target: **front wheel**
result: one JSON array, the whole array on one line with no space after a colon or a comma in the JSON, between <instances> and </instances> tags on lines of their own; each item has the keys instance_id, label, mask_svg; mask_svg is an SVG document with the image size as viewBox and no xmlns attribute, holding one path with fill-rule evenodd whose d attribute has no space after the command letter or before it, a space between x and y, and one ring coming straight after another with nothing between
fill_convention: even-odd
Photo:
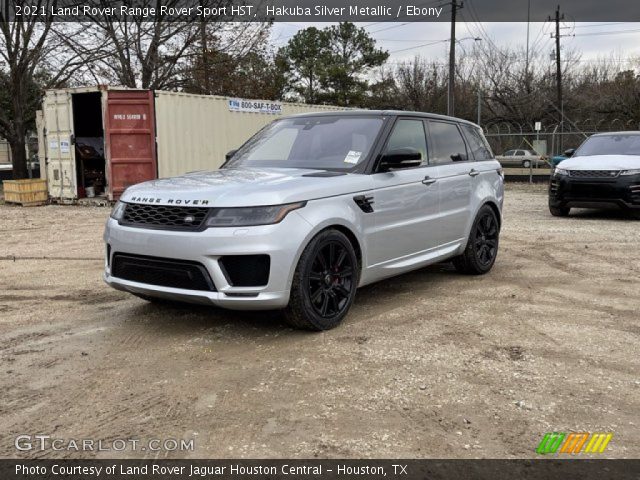
<instances>
[{"instance_id":1,"label":"front wheel","mask_svg":"<svg viewBox=\"0 0 640 480\"><path fill-rule=\"evenodd\" d=\"M477 275L484 274L490 271L493 266L497 255L499 242L499 225L497 216L493 209L488 205L484 205L479 211L473 223L465 251L460 255L453 259L453 263L456 269L461 273Z\"/></svg>"},{"instance_id":2,"label":"front wheel","mask_svg":"<svg viewBox=\"0 0 640 480\"><path fill-rule=\"evenodd\" d=\"M322 232L312 239L305 249L297 265L292 284L289 304L284 312L285 318L290 325L296 328L320 331L336 327L346 315L353 302L359 278L359 263L354 249L348 238L342 232L331 229Z\"/></svg>"},{"instance_id":3,"label":"front wheel","mask_svg":"<svg viewBox=\"0 0 640 480\"><path fill-rule=\"evenodd\" d=\"M522 167L525 168L529 168L531 165L532 164L530 160L524 160L522 163Z\"/></svg>"}]
</instances>

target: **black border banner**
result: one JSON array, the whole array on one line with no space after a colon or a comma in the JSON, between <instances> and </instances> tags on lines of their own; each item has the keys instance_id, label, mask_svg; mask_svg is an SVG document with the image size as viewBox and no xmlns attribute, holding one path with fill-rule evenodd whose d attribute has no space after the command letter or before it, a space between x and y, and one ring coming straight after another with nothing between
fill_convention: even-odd
<instances>
[{"instance_id":1,"label":"black border banner","mask_svg":"<svg viewBox=\"0 0 640 480\"><path fill-rule=\"evenodd\" d=\"M105 0L1 0L0 13L2 17L17 21L31 19L62 21L155 21L161 19L165 21L304 22L449 22L451 18L451 1L446 0ZM532 0L529 8L528 0L458 0L458 21L493 22L545 22L553 14L559 2L566 22L596 22L609 21L640 22L640 8L636 1L618 0Z\"/></svg>"},{"instance_id":2,"label":"black border banner","mask_svg":"<svg viewBox=\"0 0 640 480\"><path fill-rule=\"evenodd\" d=\"M0 460L0 479L5 480L49 479L84 480L90 479L111 480L152 480L216 479L221 480L291 480L295 479L334 480L366 479L371 480L477 480L525 479L530 480L562 479L599 480L640 480L640 460L572 459L545 458L529 460L324 460L166 460L34 460L6 459Z\"/></svg>"}]
</instances>

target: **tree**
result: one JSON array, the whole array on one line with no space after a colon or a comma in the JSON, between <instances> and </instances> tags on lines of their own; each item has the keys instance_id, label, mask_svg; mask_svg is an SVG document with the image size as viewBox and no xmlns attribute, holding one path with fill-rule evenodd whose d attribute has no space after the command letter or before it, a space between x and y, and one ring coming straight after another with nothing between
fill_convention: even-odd
<instances>
[{"instance_id":1,"label":"tree","mask_svg":"<svg viewBox=\"0 0 640 480\"><path fill-rule=\"evenodd\" d=\"M237 59L227 53L213 50L207 52L206 59L208 65L206 69L209 73L208 82L205 78L204 57L198 56L189 76L185 81L184 91L191 93L203 93L261 99L277 100L282 98L286 82L283 72L280 59L262 51L251 51Z\"/></svg>"},{"instance_id":2,"label":"tree","mask_svg":"<svg viewBox=\"0 0 640 480\"><path fill-rule=\"evenodd\" d=\"M6 0L0 9L0 99L0 136L5 137L10 145L13 164L13 177L18 179L27 177L27 161L25 147L25 136L34 127L35 113L39 106L42 90L66 84L71 77L84 64L73 53L61 48L61 36L73 36L80 27L66 24L54 28L52 16L28 16L19 21L13 21L14 7ZM48 11L57 5L57 0L34 0L30 6Z\"/></svg>"},{"instance_id":3,"label":"tree","mask_svg":"<svg viewBox=\"0 0 640 480\"><path fill-rule=\"evenodd\" d=\"M208 71L209 64L206 52L212 50L237 56L252 50L254 45L261 42L271 26L267 23L237 22L226 22L220 17L211 15L202 20L182 21L157 15L152 17L135 16L119 17L97 15L89 17L92 21L86 25L86 35L81 38L68 37L67 44L72 51L87 61L96 82L105 82L135 88L175 90L183 88L185 82L193 73L192 68L197 64L205 70L200 78L204 80L202 93L209 93L206 85L213 72ZM230 4L233 0L199 0L197 5L219 9ZM158 0L137 0L136 7L147 8L157 8ZM164 0L162 6L179 9L184 7L184 0ZM93 0L102 7L113 6L113 0ZM198 56L202 57L201 61L196 60Z\"/></svg>"},{"instance_id":4,"label":"tree","mask_svg":"<svg viewBox=\"0 0 640 480\"><path fill-rule=\"evenodd\" d=\"M376 48L376 42L363 28L359 28L350 22L343 22L336 26L332 26L325 30L328 44L328 53L321 58L325 63L325 75L323 79L323 84L328 89L327 99L339 105L356 105L361 102L369 88L369 83L366 77L372 68L383 65L389 56L388 52Z\"/></svg>"},{"instance_id":5,"label":"tree","mask_svg":"<svg viewBox=\"0 0 640 480\"><path fill-rule=\"evenodd\" d=\"M278 56L283 62L287 76L287 82L292 90L302 97L306 103L317 103L319 99L321 84L325 75L328 61L327 57L329 49L328 36L326 30L320 30L314 27L309 27L296 33L289 41L287 45L279 50Z\"/></svg>"}]
</instances>

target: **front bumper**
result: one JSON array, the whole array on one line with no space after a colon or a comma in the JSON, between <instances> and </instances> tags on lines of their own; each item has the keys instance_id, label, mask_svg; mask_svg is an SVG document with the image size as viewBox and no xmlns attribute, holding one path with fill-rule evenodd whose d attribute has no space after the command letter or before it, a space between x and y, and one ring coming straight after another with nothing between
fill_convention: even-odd
<instances>
[{"instance_id":1,"label":"front bumper","mask_svg":"<svg viewBox=\"0 0 640 480\"><path fill-rule=\"evenodd\" d=\"M640 175L619 176L615 178L576 178L569 176L559 176L553 175L550 180L549 195L549 204L554 207L562 208L567 207L597 208L616 207L627 209L640 209Z\"/></svg>"},{"instance_id":2,"label":"front bumper","mask_svg":"<svg viewBox=\"0 0 640 480\"><path fill-rule=\"evenodd\" d=\"M292 278L301 250L312 227L298 212L291 212L279 224L241 228L210 228L200 232L190 232L139 228L120 225L116 220L110 218L107 222L104 237L108 253L105 262L104 282L116 289L153 297L199 304L211 304L232 309L274 309L283 308L288 304ZM177 288L140 282L115 276L112 267L115 254L133 255L163 259L177 259L198 263L204 266L215 286L214 291ZM258 286L233 286L220 261L222 257L240 255L268 255L270 259L268 278L266 285Z\"/></svg>"}]
</instances>

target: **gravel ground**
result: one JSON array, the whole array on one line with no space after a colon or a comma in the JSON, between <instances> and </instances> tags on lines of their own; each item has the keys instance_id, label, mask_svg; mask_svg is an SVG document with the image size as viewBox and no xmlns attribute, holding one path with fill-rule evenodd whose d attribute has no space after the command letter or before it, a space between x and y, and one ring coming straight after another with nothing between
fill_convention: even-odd
<instances>
[{"instance_id":1,"label":"gravel ground","mask_svg":"<svg viewBox=\"0 0 640 480\"><path fill-rule=\"evenodd\" d=\"M582 211L567 219L554 218L547 212L544 186L508 186L500 253L493 272L483 277L460 276L447 265L435 266L361 289L346 323L334 330L318 334L295 331L283 325L277 313L226 312L218 309L158 307L102 284L102 227L109 209L61 206L30 208L0 206L0 432L0 457L300 457L498 458L531 457L545 431L614 431L606 456L640 458L640 362L637 349L640 332L640 223L617 213ZM15 451L15 435L44 433L60 439L173 438L194 440L194 451L124 452Z\"/></svg>"}]
</instances>

